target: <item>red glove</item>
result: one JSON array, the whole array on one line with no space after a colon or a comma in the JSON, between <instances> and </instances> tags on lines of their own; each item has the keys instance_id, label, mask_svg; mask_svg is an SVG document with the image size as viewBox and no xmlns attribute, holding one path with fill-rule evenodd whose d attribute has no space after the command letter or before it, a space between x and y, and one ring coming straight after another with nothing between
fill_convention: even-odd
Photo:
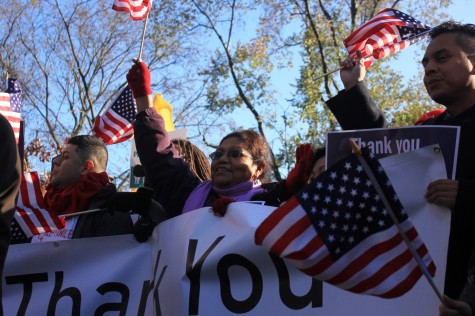
<instances>
[{"instance_id":1,"label":"red glove","mask_svg":"<svg viewBox=\"0 0 475 316\"><path fill-rule=\"evenodd\" d=\"M150 73L148 68L144 62L139 62L132 66L132 67L129 71L126 77L130 88L132 91L134 98L137 98L153 94L150 83L151 79Z\"/></svg>"},{"instance_id":2,"label":"red glove","mask_svg":"<svg viewBox=\"0 0 475 316\"><path fill-rule=\"evenodd\" d=\"M215 216L219 216L222 217L226 214L227 208L230 203L236 202L233 198L227 197L220 197L212 203L212 207L211 209Z\"/></svg>"},{"instance_id":3,"label":"red glove","mask_svg":"<svg viewBox=\"0 0 475 316\"><path fill-rule=\"evenodd\" d=\"M312 164L313 150L310 144L302 144L297 147L296 152L296 162L295 166L289 173L285 183L285 187L288 192L294 194L306 185L309 179L313 165Z\"/></svg>"}]
</instances>

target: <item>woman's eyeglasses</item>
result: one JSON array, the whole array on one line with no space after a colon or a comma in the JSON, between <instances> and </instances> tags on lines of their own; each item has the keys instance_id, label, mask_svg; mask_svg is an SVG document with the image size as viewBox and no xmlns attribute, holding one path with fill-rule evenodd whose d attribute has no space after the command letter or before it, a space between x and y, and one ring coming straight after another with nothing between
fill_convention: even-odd
<instances>
[{"instance_id":1,"label":"woman's eyeglasses","mask_svg":"<svg viewBox=\"0 0 475 316\"><path fill-rule=\"evenodd\" d=\"M230 150L225 152L223 151L216 151L210 154L209 156L212 161L218 160L219 159L226 155L228 158L232 158L234 159L243 157L247 157L252 159L253 160L254 160L252 156L249 154L245 153L238 149L232 149Z\"/></svg>"}]
</instances>

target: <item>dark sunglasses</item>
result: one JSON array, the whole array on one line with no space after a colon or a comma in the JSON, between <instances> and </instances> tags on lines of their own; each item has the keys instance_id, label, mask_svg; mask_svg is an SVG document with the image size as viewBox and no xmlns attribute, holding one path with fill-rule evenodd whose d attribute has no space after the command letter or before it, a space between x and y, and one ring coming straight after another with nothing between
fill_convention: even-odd
<instances>
[{"instance_id":1,"label":"dark sunglasses","mask_svg":"<svg viewBox=\"0 0 475 316\"><path fill-rule=\"evenodd\" d=\"M228 158L232 158L234 159L243 157L247 157L252 159L253 160L254 160L252 156L246 153L245 153L238 149L232 149L226 152L222 151L216 151L210 154L209 156L212 161L218 160L219 159L226 155Z\"/></svg>"}]
</instances>

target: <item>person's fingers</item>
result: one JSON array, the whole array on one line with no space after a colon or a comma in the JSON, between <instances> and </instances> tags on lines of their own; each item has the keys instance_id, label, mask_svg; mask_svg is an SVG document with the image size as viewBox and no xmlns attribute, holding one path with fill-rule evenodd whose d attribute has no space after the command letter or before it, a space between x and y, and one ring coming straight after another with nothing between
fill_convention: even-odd
<instances>
[{"instance_id":1,"label":"person's fingers","mask_svg":"<svg viewBox=\"0 0 475 316\"><path fill-rule=\"evenodd\" d=\"M355 64L354 60L353 60L350 58L346 58L346 59L342 61L340 65L342 66L340 67L347 68L352 68Z\"/></svg>"},{"instance_id":2,"label":"person's fingers","mask_svg":"<svg viewBox=\"0 0 475 316\"><path fill-rule=\"evenodd\" d=\"M313 150L310 144L303 144L299 146L298 145L296 156L296 161L307 161L310 157L310 161L313 154Z\"/></svg>"},{"instance_id":3,"label":"person's fingers","mask_svg":"<svg viewBox=\"0 0 475 316\"><path fill-rule=\"evenodd\" d=\"M313 149L311 145L310 144L306 144L305 151L304 155L306 160L309 161L311 161L313 156Z\"/></svg>"},{"instance_id":4,"label":"person's fingers","mask_svg":"<svg viewBox=\"0 0 475 316\"><path fill-rule=\"evenodd\" d=\"M458 181L454 180L444 179L438 179L440 180L436 180L430 183L429 184L427 188L428 191L435 190L457 190L458 186Z\"/></svg>"},{"instance_id":5,"label":"person's fingers","mask_svg":"<svg viewBox=\"0 0 475 316\"><path fill-rule=\"evenodd\" d=\"M302 145L299 145L296 149L296 162L295 160L296 164L297 164L301 157L302 149Z\"/></svg>"},{"instance_id":6,"label":"person's fingers","mask_svg":"<svg viewBox=\"0 0 475 316\"><path fill-rule=\"evenodd\" d=\"M134 80L135 75L134 74L132 70L133 69L129 70L129 71L126 76L127 81L130 82L133 80Z\"/></svg>"},{"instance_id":7,"label":"person's fingers","mask_svg":"<svg viewBox=\"0 0 475 316\"><path fill-rule=\"evenodd\" d=\"M139 62L135 65L133 66L137 66L138 69L145 72L146 71L148 70L147 65L146 66L145 62L141 61Z\"/></svg>"},{"instance_id":8,"label":"person's fingers","mask_svg":"<svg viewBox=\"0 0 475 316\"><path fill-rule=\"evenodd\" d=\"M445 179L441 179L432 182L428 185L426 194L426 198L429 198L435 195L448 195L452 196L457 194L458 188L458 181L451 180Z\"/></svg>"}]
</instances>

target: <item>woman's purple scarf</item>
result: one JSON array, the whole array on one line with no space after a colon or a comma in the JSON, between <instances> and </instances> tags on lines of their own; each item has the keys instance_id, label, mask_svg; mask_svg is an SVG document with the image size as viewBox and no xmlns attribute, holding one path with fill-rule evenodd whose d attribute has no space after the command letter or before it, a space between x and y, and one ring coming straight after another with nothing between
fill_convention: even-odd
<instances>
[{"instance_id":1,"label":"woman's purple scarf","mask_svg":"<svg viewBox=\"0 0 475 316\"><path fill-rule=\"evenodd\" d=\"M251 181L243 182L232 187L227 189L221 189L214 187L211 181L207 180L198 185L192 192L186 201L182 213L184 213L203 207L205 202L208 195L212 189L222 197L230 197L238 201L250 201L254 195L259 194L265 191L261 186L260 181Z\"/></svg>"}]
</instances>

